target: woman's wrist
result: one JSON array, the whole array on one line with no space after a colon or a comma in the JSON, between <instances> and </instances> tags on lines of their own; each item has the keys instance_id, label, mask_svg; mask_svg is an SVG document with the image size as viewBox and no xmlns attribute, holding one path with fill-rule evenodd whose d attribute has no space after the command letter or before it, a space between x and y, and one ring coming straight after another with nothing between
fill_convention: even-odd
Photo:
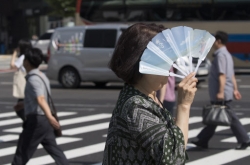
<instances>
[{"instance_id":1,"label":"woman's wrist","mask_svg":"<svg viewBox=\"0 0 250 165\"><path fill-rule=\"evenodd\" d=\"M177 111L190 111L191 105L187 104L178 104L177 107Z\"/></svg>"}]
</instances>

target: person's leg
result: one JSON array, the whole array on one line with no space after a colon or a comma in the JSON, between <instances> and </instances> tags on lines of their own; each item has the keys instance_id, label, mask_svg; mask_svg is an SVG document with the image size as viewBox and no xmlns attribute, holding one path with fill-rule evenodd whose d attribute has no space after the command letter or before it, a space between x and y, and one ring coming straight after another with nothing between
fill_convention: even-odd
<instances>
[{"instance_id":1,"label":"person's leg","mask_svg":"<svg viewBox=\"0 0 250 165\"><path fill-rule=\"evenodd\" d=\"M215 125L208 125L204 128L203 129L198 135L197 138L201 141L205 143L209 143L207 142L211 139L215 132L217 126Z\"/></svg>"},{"instance_id":2,"label":"person's leg","mask_svg":"<svg viewBox=\"0 0 250 165\"><path fill-rule=\"evenodd\" d=\"M173 116L174 109L175 103L176 102L171 102L164 100L163 105L171 114Z\"/></svg>"},{"instance_id":3,"label":"person's leg","mask_svg":"<svg viewBox=\"0 0 250 165\"><path fill-rule=\"evenodd\" d=\"M33 155L39 144L43 138L45 136L40 132L44 131L37 126L39 126L37 123L36 118L30 118L25 121L23 130L19 138L17 147L16 152L13 159L12 165L22 165L26 164Z\"/></svg>"},{"instance_id":4,"label":"person's leg","mask_svg":"<svg viewBox=\"0 0 250 165\"><path fill-rule=\"evenodd\" d=\"M246 143L250 141L249 137L246 130L245 129L239 120L239 119L235 113L231 108L230 101L225 104L231 109L230 113L232 117L232 120L231 129L234 135L235 135L238 142L239 143Z\"/></svg>"},{"instance_id":5,"label":"person's leg","mask_svg":"<svg viewBox=\"0 0 250 165\"><path fill-rule=\"evenodd\" d=\"M48 129L45 137L42 141L41 143L46 151L50 154L55 161L57 165L68 165L68 161L66 157L61 149L57 144L56 142L53 128L51 127L48 121L47 120L46 124L49 129Z\"/></svg>"}]
</instances>

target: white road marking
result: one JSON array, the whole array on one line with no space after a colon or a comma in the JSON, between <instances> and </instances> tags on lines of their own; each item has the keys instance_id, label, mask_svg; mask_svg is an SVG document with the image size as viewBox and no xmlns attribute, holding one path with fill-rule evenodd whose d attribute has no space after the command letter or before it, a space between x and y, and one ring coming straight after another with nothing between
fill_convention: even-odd
<instances>
[{"instance_id":1,"label":"white road marking","mask_svg":"<svg viewBox=\"0 0 250 165\"><path fill-rule=\"evenodd\" d=\"M78 141L83 140L82 138L78 138L66 137L58 137L60 138L56 138L56 141L58 145L60 145L74 142ZM0 149L0 157L6 156L14 154L16 150L16 146L12 146L14 147L3 148L5 149ZM38 146L38 150L39 149L43 148L41 144Z\"/></svg>"},{"instance_id":2,"label":"white road marking","mask_svg":"<svg viewBox=\"0 0 250 165\"><path fill-rule=\"evenodd\" d=\"M234 137L236 136L232 137L221 140L221 142L226 142L233 143L237 143L236 137ZM250 132L248 132L248 136L250 137Z\"/></svg>"},{"instance_id":3,"label":"white road marking","mask_svg":"<svg viewBox=\"0 0 250 165\"><path fill-rule=\"evenodd\" d=\"M5 112L7 113L2 113L0 114L0 118L3 118L16 116L16 113L14 112Z\"/></svg>"},{"instance_id":4,"label":"white road marking","mask_svg":"<svg viewBox=\"0 0 250 165\"><path fill-rule=\"evenodd\" d=\"M92 115L81 117L74 118L61 120L60 121L61 126L65 126L74 124L81 123L98 120L103 119L107 119L111 117L111 114L95 114L97 115ZM93 129L93 131L102 129L106 129L106 124L105 122L103 126L102 122L101 124L97 124L97 126L101 126L98 128L96 128L96 125L84 126L84 130L87 131L91 132L91 129ZM22 132L22 127L17 127L15 128L7 129L3 130L3 132L20 133ZM71 135L75 134L74 131L77 130L78 130L78 128L74 128L72 129L68 129L63 131L63 134L66 135ZM23 122L15 119L10 119L12 120L4 120L2 124L2 125L6 124L6 125L12 122L12 125L15 121L15 125L17 121L19 122ZM70 113L59 112L61 113L58 113L58 116L66 115ZM84 133L82 129L80 132ZM81 128L83 127L78 127ZM72 113L74 113L73 111ZM0 123L1 125L1 121ZM73 134L71 134L72 132Z\"/></svg>"},{"instance_id":5,"label":"white road marking","mask_svg":"<svg viewBox=\"0 0 250 165\"><path fill-rule=\"evenodd\" d=\"M199 127L201 128L197 128L195 129L189 130L188 134L188 138L193 138L197 136L204 127ZM216 131L216 132L223 131L231 128L228 126L217 126ZM250 124L250 118L244 118L240 119L240 122L243 124L241 125L245 125Z\"/></svg>"},{"instance_id":6,"label":"white road marking","mask_svg":"<svg viewBox=\"0 0 250 165\"><path fill-rule=\"evenodd\" d=\"M68 108L65 110L76 111L89 111L90 112L95 110L95 108Z\"/></svg>"},{"instance_id":7,"label":"white road marking","mask_svg":"<svg viewBox=\"0 0 250 165\"><path fill-rule=\"evenodd\" d=\"M14 135L8 134L10 135L6 135L0 136L0 143L3 142L7 142L11 141L16 140L19 138L19 135Z\"/></svg>"},{"instance_id":8,"label":"white road marking","mask_svg":"<svg viewBox=\"0 0 250 165\"><path fill-rule=\"evenodd\" d=\"M0 121L0 126L4 126L9 125L21 123L24 122L19 118L15 118L13 119L9 119ZM59 112L57 113L58 117L68 116L78 114L75 112ZM6 117L8 116L5 114L1 114ZM12 116L12 113L9 113L10 116ZM16 115L15 112L14 114Z\"/></svg>"},{"instance_id":9,"label":"white road marking","mask_svg":"<svg viewBox=\"0 0 250 165\"><path fill-rule=\"evenodd\" d=\"M239 151L239 150L232 149L222 152L203 158L187 163L185 164L188 165L220 165L232 162L233 161L246 157L250 155L250 149L248 148L247 150L243 150Z\"/></svg>"},{"instance_id":10,"label":"white road marking","mask_svg":"<svg viewBox=\"0 0 250 165\"><path fill-rule=\"evenodd\" d=\"M71 129L63 130L63 135L75 135L85 133L91 132L99 130L106 129L109 127L109 122L104 122L106 123L101 123L93 125L80 127L75 128Z\"/></svg>"},{"instance_id":11,"label":"white road marking","mask_svg":"<svg viewBox=\"0 0 250 165\"><path fill-rule=\"evenodd\" d=\"M190 117L189 120L189 124L197 123L202 122L202 118L197 116L193 116L195 117Z\"/></svg>"},{"instance_id":12,"label":"white road marking","mask_svg":"<svg viewBox=\"0 0 250 165\"><path fill-rule=\"evenodd\" d=\"M64 151L65 156L66 154L67 159L71 159L88 155L104 151L105 143L106 142L101 142L103 143L99 143L92 145L87 146L74 149L70 150ZM42 156L35 158L31 159L28 163L27 165L35 165L33 164L39 165L43 165L52 163L55 161L50 157L52 156L48 155L46 156Z\"/></svg>"}]
</instances>

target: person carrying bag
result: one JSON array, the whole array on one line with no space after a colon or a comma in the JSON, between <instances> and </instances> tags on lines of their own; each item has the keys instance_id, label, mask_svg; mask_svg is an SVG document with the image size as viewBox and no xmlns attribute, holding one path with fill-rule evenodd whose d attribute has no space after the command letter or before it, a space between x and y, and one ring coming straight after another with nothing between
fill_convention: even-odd
<instances>
[{"instance_id":1,"label":"person carrying bag","mask_svg":"<svg viewBox=\"0 0 250 165\"><path fill-rule=\"evenodd\" d=\"M38 76L42 81L43 82L47 92L48 105L50 106L52 115L57 121L59 124L59 119L57 115L57 111L54 105L52 98L50 94L47 86L45 82L42 77L37 74L31 74L30 77L33 76ZM61 125L58 129L54 129L54 133L56 137L61 137L62 135Z\"/></svg>"},{"instance_id":2,"label":"person carrying bag","mask_svg":"<svg viewBox=\"0 0 250 165\"><path fill-rule=\"evenodd\" d=\"M218 31L215 35L216 40L213 46L215 50L213 55L213 59L209 74L208 81L209 96L212 106L205 106L203 112L203 123L206 125L197 136L197 139L190 142L201 148L208 148L208 143L215 133L217 125L223 125L230 126L231 130L236 138L238 143L238 145L234 148L237 150L245 150L250 144L250 139L246 131L235 112L232 110L230 105L233 99L240 100L242 96L238 90L237 84L234 72L234 67L233 60L231 55L226 48L226 44L228 40L228 36L226 32Z\"/></svg>"},{"instance_id":3,"label":"person carrying bag","mask_svg":"<svg viewBox=\"0 0 250 165\"><path fill-rule=\"evenodd\" d=\"M25 119L23 125L23 129L21 134L20 134L15 155L12 162L12 165L23 165L27 163L31 158L36 150L40 143L48 153L54 159L56 164L61 165L68 165L68 161L66 157L61 148L57 145L56 141L56 137L61 135L61 129L56 113L55 109L52 104L50 109L50 102L53 102L50 95L50 87L48 78L38 69L43 60L43 56L41 50L36 48L32 48L26 52L23 64L27 72L26 80L25 93L25 97L23 102L19 102L15 107L24 109Z\"/></svg>"}]
</instances>

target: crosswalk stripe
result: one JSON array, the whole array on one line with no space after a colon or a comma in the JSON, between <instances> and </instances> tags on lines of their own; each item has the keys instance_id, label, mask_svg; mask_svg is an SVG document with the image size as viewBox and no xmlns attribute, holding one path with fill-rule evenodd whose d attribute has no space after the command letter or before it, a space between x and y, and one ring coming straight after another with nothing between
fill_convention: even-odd
<instances>
[{"instance_id":1,"label":"crosswalk stripe","mask_svg":"<svg viewBox=\"0 0 250 165\"><path fill-rule=\"evenodd\" d=\"M194 116L195 117L190 117L189 120L189 124L192 124L202 122L202 117Z\"/></svg>"},{"instance_id":2,"label":"crosswalk stripe","mask_svg":"<svg viewBox=\"0 0 250 165\"><path fill-rule=\"evenodd\" d=\"M68 119L60 120L61 127L62 126L64 126L79 123L83 123L85 122L98 120L103 119L110 118L111 116L111 114L96 114L98 115L93 115L82 117ZM3 132L20 133L21 133L22 129L22 127L18 127L14 128L8 129L3 130ZM85 126L87 130L85 131L92 131L87 128L89 128L94 130L98 130L107 128L108 126L100 124L98 125L100 129L96 128L95 129L95 125L91 126ZM63 134L68 135L74 135L69 132L74 132L74 129L70 129L63 131ZM104 124L106 124L105 122ZM73 131L70 131L71 130ZM67 134L68 133L70 134Z\"/></svg>"},{"instance_id":3,"label":"crosswalk stripe","mask_svg":"<svg viewBox=\"0 0 250 165\"><path fill-rule=\"evenodd\" d=\"M67 159L77 158L78 157L84 156L96 153L101 152L103 151L105 146L105 142L101 142L103 143L99 143L92 145L78 148L66 151L63 153L66 155ZM31 159L28 163L27 165L35 165L33 164L39 165L43 165L51 163L55 162L54 161L51 157L52 156L46 155L48 156L43 156Z\"/></svg>"},{"instance_id":4,"label":"crosswalk stripe","mask_svg":"<svg viewBox=\"0 0 250 165\"><path fill-rule=\"evenodd\" d=\"M185 164L187 165L219 165L228 163L242 158L246 157L250 155L250 149L239 151L234 149L230 149L230 150L225 151L214 155L208 156L204 158L199 159L188 163Z\"/></svg>"},{"instance_id":5,"label":"crosswalk stripe","mask_svg":"<svg viewBox=\"0 0 250 165\"><path fill-rule=\"evenodd\" d=\"M110 118L111 116L111 114L95 114L97 115L92 115L81 117L68 119L62 120L60 122L61 126L73 124L81 123L85 122L98 120L103 119Z\"/></svg>"},{"instance_id":6,"label":"crosswalk stripe","mask_svg":"<svg viewBox=\"0 0 250 165\"><path fill-rule=\"evenodd\" d=\"M0 136L0 143L3 142L7 142L11 141L16 140L19 138L19 135L13 135L9 134L11 135L6 135Z\"/></svg>"},{"instance_id":7,"label":"crosswalk stripe","mask_svg":"<svg viewBox=\"0 0 250 165\"><path fill-rule=\"evenodd\" d=\"M78 138L66 137L60 137L56 139L57 144L60 145L74 142L82 140L82 138ZM12 146L14 147L3 148L5 149L0 149L0 157L6 156L14 154L16 150L16 146ZM43 148L42 145L39 145L38 148L39 149Z\"/></svg>"},{"instance_id":8,"label":"crosswalk stripe","mask_svg":"<svg viewBox=\"0 0 250 165\"><path fill-rule=\"evenodd\" d=\"M250 147L246 150L242 151L228 150L217 154L194 160L194 161L187 163L187 165L197 165L224 164L249 156L250 156ZM70 150L64 152L67 158L70 159L83 156L100 152L104 150L105 142L99 143L88 146L77 148ZM69 129L63 130L63 134L68 136L74 135L96 131L100 130L107 129L109 125L109 122L101 122L103 123L94 124L86 126L82 126ZM60 125L64 126L81 123L110 118L112 114L108 113L100 113L102 114L97 114L60 120ZM49 164L55 161L48 155L38 157L34 158L29 161L28 165L35 164L39 165L39 163L44 164ZM57 139L58 146L59 145L70 143L82 140L82 138L61 137ZM23 121L18 118L14 118L6 120L0 120L0 126L4 126L9 125L20 123ZM0 149L0 156L6 156L14 154L16 149L16 146ZM16 135L9 134L7 135L0 136L0 142L6 142L16 140L20 136ZM197 137L198 133L205 127L202 127L189 130L189 138ZM195 116L189 118L189 124L202 123L202 116ZM22 130L21 126L16 128L6 129L2 132L7 132L20 133ZM63 116L68 116L77 114L77 112L58 112L58 116L62 117ZM15 112L4 113L0 114L0 118L16 116ZM243 126L244 125L250 124L250 118L241 118L240 120ZM218 126L215 132L223 131L229 129L231 127ZM236 142L235 137L231 137L220 141L224 142ZM221 160L221 157L230 157L230 160ZM192 144L188 144L187 149L195 146ZM40 149L43 147L39 144L38 149ZM96 163L95 165L100 165L103 163ZM106 137L106 134L101 137ZM250 131L249 134L250 137Z\"/></svg>"},{"instance_id":9,"label":"crosswalk stripe","mask_svg":"<svg viewBox=\"0 0 250 165\"><path fill-rule=\"evenodd\" d=\"M232 143L236 143L237 141L236 137L229 137L231 138L222 139L221 142L227 142ZM248 136L250 137L250 132L248 132Z\"/></svg>"},{"instance_id":10,"label":"crosswalk stripe","mask_svg":"<svg viewBox=\"0 0 250 165\"><path fill-rule=\"evenodd\" d=\"M62 132L64 136L65 135L76 135L78 134L91 132L99 130L106 129L109 127L109 122L104 122L106 123L101 123L88 126L79 127L71 129L65 130Z\"/></svg>"},{"instance_id":11,"label":"crosswalk stripe","mask_svg":"<svg viewBox=\"0 0 250 165\"><path fill-rule=\"evenodd\" d=\"M15 118L13 119L9 119L0 121L0 126L4 126L14 124L22 123L23 121L19 118ZM58 117L68 116L78 114L75 112L58 112ZM14 114L15 117L16 114L15 113L4 113L6 114L1 114L2 116L7 117L12 116Z\"/></svg>"},{"instance_id":12,"label":"crosswalk stripe","mask_svg":"<svg viewBox=\"0 0 250 165\"><path fill-rule=\"evenodd\" d=\"M16 116L16 113L14 112L8 112L6 113L2 113L0 114L0 118L10 117L15 116Z\"/></svg>"},{"instance_id":13,"label":"crosswalk stripe","mask_svg":"<svg viewBox=\"0 0 250 165\"><path fill-rule=\"evenodd\" d=\"M193 138L197 136L204 127L200 127L200 128L189 130L188 134L188 138ZM216 132L223 131L231 128L228 126L217 126L216 131ZM250 118L244 118L240 119L240 122L243 124L241 125L245 125L250 124Z\"/></svg>"},{"instance_id":14,"label":"crosswalk stripe","mask_svg":"<svg viewBox=\"0 0 250 165\"><path fill-rule=\"evenodd\" d=\"M14 119L9 119L0 121L0 126L4 126L14 124L22 123L22 120L20 118L16 118Z\"/></svg>"}]
</instances>

